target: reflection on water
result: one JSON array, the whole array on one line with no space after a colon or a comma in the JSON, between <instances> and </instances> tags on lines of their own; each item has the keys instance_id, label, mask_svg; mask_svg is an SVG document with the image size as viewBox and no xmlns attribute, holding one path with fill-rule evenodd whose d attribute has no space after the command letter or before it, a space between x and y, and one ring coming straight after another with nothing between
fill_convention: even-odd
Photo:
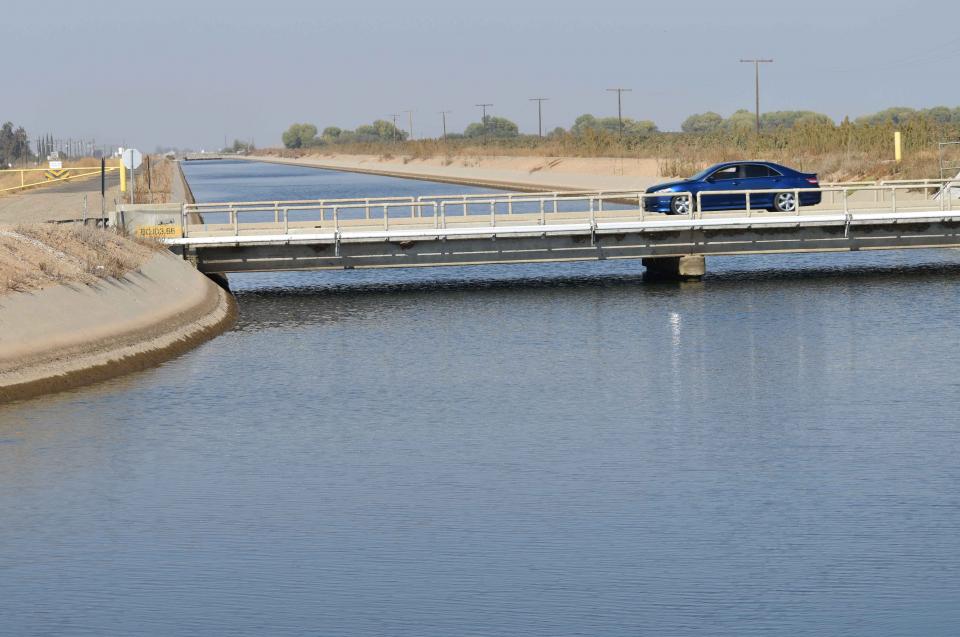
<instances>
[{"instance_id":1,"label":"reflection on water","mask_svg":"<svg viewBox=\"0 0 960 637\"><path fill-rule=\"evenodd\" d=\"M231 277L242 312L236 330L155 370L70 393L0 408L0 633L20 634L675 635L952 635L960 618L960 503L955 492L960 474L960 367L956 355L960 255L952 250L901 253L712 259L704 282L646 283L636 262L250 275ZM194 190L275 197L273 177L231 177L230 163L202 168L223 178L196 179Z\"/></svg>"}]
</instances>

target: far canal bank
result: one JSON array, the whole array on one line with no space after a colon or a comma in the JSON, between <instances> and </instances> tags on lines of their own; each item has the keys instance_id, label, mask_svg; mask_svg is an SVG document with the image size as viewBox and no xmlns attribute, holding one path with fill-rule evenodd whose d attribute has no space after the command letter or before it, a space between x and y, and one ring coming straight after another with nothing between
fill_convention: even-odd
<instances>
[{"instance_id":1,"label":"far canal bank","mask_svg":"<svg viewBox=\"0 0 960 637\"><path fill-rule=\"evenodd\" d=\"M524 191L642 190L663 180L659 172L658 162L654 159L618 158L502 157L438 157L424 158L334 154L306 154L296 157L287 157L278 151L262 151L256 155L240 158L249 160L402 178L489 188Z\"/></svg>"}]
</instances>

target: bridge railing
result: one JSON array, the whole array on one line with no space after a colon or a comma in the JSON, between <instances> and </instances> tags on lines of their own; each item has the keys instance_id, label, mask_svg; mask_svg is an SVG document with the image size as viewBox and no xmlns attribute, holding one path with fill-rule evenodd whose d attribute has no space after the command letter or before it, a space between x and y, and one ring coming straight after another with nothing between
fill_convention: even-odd
<instances>
[{"instance_id":1,"label":"bridge railing","mask_svg":"<svg viewBox=\"0 0 960 637\"><path fill-rule=\"evenodd\" d=\"M757 205L759 198L769 199L774 192L792 194L795 202L801 202L801 194L820 193L822 202L814 211L808 206L796 205L780 214L800 215L803 207L811 212L851 212L851 196L860 193L874 193L871 199L857 201L855 208L895 212L912 209L953 211L953 196L936 196L960 188L960 181L917 180L868 185L850 184L780 190L721 190L690 192L595 191L579 194L574 192L487 194L447 196L366 198L261 202L235 202L183 205L184 237L190 232L188 221L192 213L203 214L205 225L240 236L241 230L260 231L267 229L280 230L287 236L292 228L303 232L306 223L313 223L313 228L331 228L337 233L345 227L382 227L385 231L396 225L426 224L445 229L450 222L460 226L469 223L496 226L498 222L515 224L524 222L544 226L551 219L563 222L588 222L593 226L606 215L628 216L643 221L663 216L646 210L645 202L650 199L684 198L693 205L676 218L700 219L715 215L730 215L730 211L704 211L704 198L714 196L744 196L746 217L751 217L771 204ZM226 216L225 223L215 223L210 217L214 215Z\"/></svg>"}]
</instances>

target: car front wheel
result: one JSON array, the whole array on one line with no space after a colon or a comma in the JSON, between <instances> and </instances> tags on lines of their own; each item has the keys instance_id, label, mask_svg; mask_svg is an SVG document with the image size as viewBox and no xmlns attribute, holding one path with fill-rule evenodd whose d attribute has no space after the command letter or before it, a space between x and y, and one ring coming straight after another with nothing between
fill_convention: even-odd
<instances>
[{"instance_id":1,"label":"car front wheel","mask_svg":"<svg viewBox=\"0 0 960 637\"><path fill-rule=\"evenodd\" d=\"M691 207L690 197L684 196L672 197L670 206L671 210L671 214L678 215L686 215L690 214L692 206Z\"/></svg>"},{"instance_id":2,"label":"car front wheel","mask_svg":"<svg viewBox=\"0 0 960 637\"><path fill-rule=\"evenodd\" d=\"M797 210L797 198L795 193L783 192L775 195L774 200L774 207L777 212L792 212Z\"/></svg>"}]
</instances>

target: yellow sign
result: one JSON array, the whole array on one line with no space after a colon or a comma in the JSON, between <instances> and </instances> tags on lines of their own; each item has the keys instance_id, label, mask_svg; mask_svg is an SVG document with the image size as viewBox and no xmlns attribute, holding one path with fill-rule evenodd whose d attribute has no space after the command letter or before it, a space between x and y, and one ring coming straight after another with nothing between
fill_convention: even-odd
<instances>
[{"instance_id":1,"label":"yellow sign","mask_svg":"<svg viewBox=\"0 0 960 637\"><path fill-rule=\"evenodd\" d=\"M52 169L45 171L45 178L49 180L62 179L68 177L70 173L69 169L63 170L57 170Z\"/></svg>"},{"instance_id":2,"label":"yellow sign","mask_svg":"<svg viewBox=\"0 0 960 637\"><path fill-rule=\"evenodd\" d=\"M164 224L166 225L144 226L136 228L136 236L140 238L164 239L171 238L182 238L182 231L180 227L172 224Z\"/></svg>"}]
</instances>

